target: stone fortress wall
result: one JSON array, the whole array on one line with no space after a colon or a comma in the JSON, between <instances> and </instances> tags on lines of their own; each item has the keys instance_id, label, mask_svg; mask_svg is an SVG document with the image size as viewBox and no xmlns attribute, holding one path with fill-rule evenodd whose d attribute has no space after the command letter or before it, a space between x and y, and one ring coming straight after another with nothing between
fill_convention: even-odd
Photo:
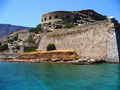
<instances>
[{"instance_id":1,"label":"stone fortress wall","mask_svg":"<svg viewBox=\"0 0 120 90\"><path fill-rule=\"evenodd\" d=\"M57 12L53 12L46 14L45 13L42 17L42 24L49 23L53 24L60 21L60 22L64 20L64 24L65 23L73 22L73 13L68 11L55 11Z\"/></svg>"},{"instance_id":2,"label":"stone fortress wall","mask_svg":"<svg viewBox=\"0 0 120 90\"><path fill-rule=\"evenodd\" d=\"M42 24L42 29L45 31L53 31L55 29L59 28L64 27L65 24L76 24L74 25L83 24L87 24L92 22L92 23L96 21L97 19L97 21L101 20L105 20L106 18L106 17L100 14L95 12L96 11L91 10L87 9L89 10L75 11L57 11L48 13L43 15L42 18L42 22L41 20Z\"/></svg>"},{"instance_id":3,"label":"stone fortress wall","mask_svg":"<svg viewBox=\"0 0 120 90\"><path fill-rule=\"evenodd\" d=\"M46 30L50 31L52 31L48 29L53 29L57 26L59 26L60 28L61 24L69 23L73 23L73 13L68 11L55 11L57 12L53 12L46 14L45 13L42 17L42 28L45 32Z\"/></svg>"},{"instance_id":4,"label":"stone fortress wall","mask_svg":"<svg viewBox=\"0 0 120 90\"><path fill-rule=\"evenodd\" d=\"M64 50L71 49L76 51L81 58L90 58L99 60L104 59L102 60L107 60L109 62L119 62L119 57L117 41L116 36L117 38L115 31L114 26L109 20L106 20L102 21L98 21L94 23L91 24L78 26L70 29L67 29L60 31L53 32L47 33L42 37L40 42L38 50L46 50L46 48L50 43L54 43L57 49Z\"/></svg>"}]
</instances>

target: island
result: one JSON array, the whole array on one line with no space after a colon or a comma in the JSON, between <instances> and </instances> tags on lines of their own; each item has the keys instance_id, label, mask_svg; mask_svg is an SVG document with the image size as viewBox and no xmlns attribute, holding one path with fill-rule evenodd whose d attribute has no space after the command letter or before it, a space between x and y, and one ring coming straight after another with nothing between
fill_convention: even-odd
<instances>
[{"instance_id":1,"label":"island","mask_svg":"<svg viewBox=\"0 0 120 90\"><path fill-rule=\"evenodd\" d=\"M36 28L32 28L26 29L11 33L11 34L0 39L0 54L1 62L33 62L38 63L42 62L57 63L62 63L81 64L87 64L104 63L102 62L109 63L119 63L120 58L119 53L120 55L120 38L119 40L120 34L120 23L113 17L108 18L105 16L98 13L93 10L89 9L85 10L79 11L56 11L52 12L42 15L41 24L39 24Z\"/></svg>"}]
</instances>

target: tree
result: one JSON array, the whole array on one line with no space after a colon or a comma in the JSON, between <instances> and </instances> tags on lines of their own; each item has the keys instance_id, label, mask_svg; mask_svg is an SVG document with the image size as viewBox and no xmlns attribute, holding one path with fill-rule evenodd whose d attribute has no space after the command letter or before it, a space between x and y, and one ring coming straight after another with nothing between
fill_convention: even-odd
<instances>
[{"instance_id":1,"label":"tree","mask_svg":"<svg viewBox=\"0 0 120 90\"><path fill-rule=\"evenodd\" d=\"M38 24L36 28L38 32L42 32L41 25L40 23L39 26Z\"/></svg>"},{"instance_id":2,"label":"tree","mask_svg":"<svg viewBox=\"0 0 120 90\"><path fill-rule=\"evenodd\" d=\"M36 26L38 27L30 29L30 32L34 32L37 33L42 32L41 25L40 23L39 25Z\"/></svg>"},{"instance_id":3,"label":"tree","mask_svg":"<svg viewBox=\"0 0 120 90\"><path fill-rule=\"evenodd\" d=\"M54 44L49 44L47 47L47 51L56 50L56 48Z\"/></svg>"},{"instance_id":4,"label":"tree","mask_svg":"<svg viewBox=\"0 0 120 90\"><path fill-rule=\"evenodd\" d=\"M112 23L114 23L115 29L118 30L120 29L120 25L118 21L114 18L111 19Z\"/></svg>"},{"instance_id":5,"label":"tree","mask_svg":"<svg viewBox=\"0 0 120 90\"><path fill-rule=\"evenodd\" d=\"M27 41L30 43L35 43L33 39L32 35L29 36Z\"/></svg>"},{"instance_id":6,"label":"tree","mask_svg":"<svg viewBox=\"0 0 120 90\"><path fill-rule=\"evenodd\" d=\"M32 28L31 30L30 28L30 32L33 32L38 33L38 32L36 28Z\"/></svg>"},{"instance_id":7,"label":"tree","mask_svg":"<svg viewBox=\"0 0 120 90\"><path fill-rule=\"evenodd\" d=\"M12 39L15 41L19 40L18 39L18 34L16 34L16 36Z\"/></svg>"},{"instance_id":8,"label":"tree","mask_svg":"<svg viewBox=\"0 0 120 90\"><path fill-rule=\"evenodd\" d=\"M8 49L8 45L7 44L3 44L5 45L0 46L0 51L3 51Z\"/></svg>"}]
</instances>

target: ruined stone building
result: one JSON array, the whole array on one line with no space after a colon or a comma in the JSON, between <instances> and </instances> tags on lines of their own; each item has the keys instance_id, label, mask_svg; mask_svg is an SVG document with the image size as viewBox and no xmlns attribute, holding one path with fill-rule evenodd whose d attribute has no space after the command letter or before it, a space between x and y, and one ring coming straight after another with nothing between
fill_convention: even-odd
<instances>
[{"instance_id":1,"label":"ruined stone building","mask_svg":"<svg viewBox=\"0 0 120 90\"><path fill-rule=\"evenodd\" d=\"M108 19L104 16L94 12L95 11L87 10L82 10L84 11L75 12L71 12L61 11L49 13L42 16L42 25L44 29L45 30L49 30L50 28L54 28L58 25L61 25L69 23L75 24L77 23L83 25L76 25L76 27L72 28L64 28L64 30L58 30L53 32L45 33L45 34L41 39L39 45L38 50L46 50L47 46L51 43L55 44L57 50L75 50L80 57L83 58L87 58L99 60L105 60L109 62L119 62L120 58L120 38L119 40L120 34L120 28L118 29L116 29L116 24L112 22L112 18Z\"/></svg>"},{"instance_id":2,"label":"ruined stone building","mask_svg":"<svg viewBox=\"0 0 120 90\"><path fill-rule=\"evenodd\" d=\"M18 34L18 39L24 41L28 40L28 39L30 35L30 34L29 30L22 30L17 32Z\"/></svg>"},{"instance_id":3,"label":"ruined stone building","mask_svg":"<svg viewBox=\"0 0 120 90\"><path fill-rule=\"evenodd\" d=\"M23 41L19 41L19 42L16 41L12 43L8 43L9 54L20 54L24 53L24 45Z\"/></svg>"},{"instance_id":4,"label":"ruined stone building","mask_svg":"<svg viewBox=\"0 0 120 90\"><path fill-rule=\"evenodd\" d=\"M63 24L76 24L74 25L82 24L86 24L97 21L104 20L106 19L106 17L100 14L95 12L96 11L91 10L87 9L89 10L75 11L57 11L48 13L43 15L42 18L42 28L45 32L46 30L49 31L53 31L55 29L61 28L65 25Z\"/></svg>"}]
</instances>

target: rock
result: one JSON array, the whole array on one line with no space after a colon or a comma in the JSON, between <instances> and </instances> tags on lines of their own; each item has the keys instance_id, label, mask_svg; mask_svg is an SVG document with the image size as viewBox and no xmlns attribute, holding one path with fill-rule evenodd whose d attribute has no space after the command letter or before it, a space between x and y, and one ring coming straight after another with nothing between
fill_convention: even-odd
<instances>
[{"instance_id":1,"label":"rock","mask_svg":"<svg viewBox=\"0 0 120 90\"><path fill-rule=\"evenodd\" d=\"M88 63L95 63L97 61L95 59L92 59L88 60Z\"/></svg>"},{"instance_id":2,"label":"rock","mask_svg":"<svg viewBox=\"0 0 120 90\"><path fill-rule=\"evenodd\" d=\"M79 57L75 51L73 50L55 50L53 51L38 51L29 53L25 53L21 55L18 57L16 58L21 59L27 59L27 60L31 59L35 61L36 62L37 62L39 58L40 63L41 61L56 62L62 62L60 61L66 62L73 61L79 59Z\"/></svg>"}]
</instances>

